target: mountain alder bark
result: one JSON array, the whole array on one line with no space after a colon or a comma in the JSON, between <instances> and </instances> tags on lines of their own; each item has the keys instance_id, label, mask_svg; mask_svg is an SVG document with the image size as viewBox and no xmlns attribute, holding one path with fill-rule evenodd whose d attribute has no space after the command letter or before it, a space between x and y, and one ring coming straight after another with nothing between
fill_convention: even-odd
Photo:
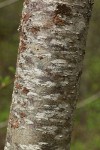
<instances>
[{"instance_id":1,"label":"mountain alder bark","mask_svg":"<svg viewBox=\"0 0 100 150\"><path fill-rule=\"evenodd\" d=\"M86 38L89 21L91 14L93 2L92 0L25 0L23 9L21 22L19 30L20 30L20 39L16 71L12 101L10 114L7 132L6 145L4 150L70 150L70 146L72 127L72 123L73 113L75 109L79 91L79 84L80 78L82 71L82 65L85 52Z\"/></svg>"}]
</instances>

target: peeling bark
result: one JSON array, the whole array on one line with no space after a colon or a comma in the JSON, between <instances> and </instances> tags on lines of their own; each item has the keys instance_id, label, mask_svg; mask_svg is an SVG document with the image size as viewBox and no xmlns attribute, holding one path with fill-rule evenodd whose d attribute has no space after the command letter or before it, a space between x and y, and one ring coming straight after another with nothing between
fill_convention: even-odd
<instances>
[{"instance_id":1,"label":"peeling bark","mask_svg":"<svg viewBox=\"0 0 100 150\"><path fill-rule=\"evenodd\" d=\"M14 85L11 108L7 133L6 145L4 150L69 150L70 146L72 127L73 112L76 106L76 103L78 98L80 77L82 72L82 64L84 56L87 31L93 3L91 0L25 0L24 7L22 12L22 16L20 28L20 41L18 55L17 66Z\"/></svg>"}]
</instances>

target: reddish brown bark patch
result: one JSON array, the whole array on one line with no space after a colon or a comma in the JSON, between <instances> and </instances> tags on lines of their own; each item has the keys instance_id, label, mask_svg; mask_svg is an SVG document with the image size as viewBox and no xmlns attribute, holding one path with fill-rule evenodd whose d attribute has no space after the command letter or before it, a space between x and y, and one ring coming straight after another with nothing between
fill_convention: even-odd
<instances>
[{"instance_id":1,"label":"reddish brown bark patch","mask_svg":"<svg viewBox=\"0 0 100 150\"><path fill-rule=\"evenodd\" d=\"M17 83L16 82L15 86L17 89L21 89L22 87L22 85L21 85Z\"/></svg>"},{"instance_id":2,"label":"reddish brown bark patch","mask_svg":"<svg viewBox=\"0 0 100 150\"><path fill-rule=\"evenodd\" d=\"M11 119L10 124L11 124L11 128L15 128L14 129L19 127L19 122L20 121Z\"/></svg>"},{"instance_id":3,"label":"reddish brown bark patch","mask_svg":"<svg viewBox=\"0 0 100 150\"><path fill-rule=\"evenodd\" d=\"M28 90L25 86L22 91L23 93L27 94L29 92L29 88Z\"/></svg>"},{"instance_id":4,"label":"reddish brown bark patch","mask_svg":"<svg viewBox=\"0 0 100 150\"><path fill-rule=\"evenodd\" d=\"M23 21L27 22L28 21L29 21L30 16L31 18L31 14L27 13L28 14L24 14L22 17Z\"/></svg>"},{"instance_id":5,"label":"reddish brown bark patch","mask_svg":"<svg viewBox=\"0 0 100 150\"><path fill-rule=\"evenodd\" d=\"M57 25L61 26L65 25L65 21L57 15L58 16L54 16L53 19L54 24Z\"/></svg>"},{"instance_id":6,"label":"reddish brown bark patch","mask_svg":"<svg viewBox=\"0 0 100 150\"><path fill-rule=\"evenodd\" d=\"M26 115L23 111L22 113L21 111L20 116L22 118L26 117Z\"/></svg>"},{"instance_id":7,"label":"reddish brown bark patch","mask_svg":"<svg viewBox=\"0 0 100 150\"><path fill-rule=\"evenodd\" d=\"M40 31L40 27L33 27L29 30L34 34L36 34Z\"/></svg>"},{"instance_id":8,"label":"reddish brown bark patch","mask_svg":"<svg viewBox=\"0 0 100 150\"><path fill-rule=\"evenodd\" d=\"M19 48L19 52L24 52L26 49L26 44L22 41L21 40L21 44Z\"/></svg>"}]
</instances>

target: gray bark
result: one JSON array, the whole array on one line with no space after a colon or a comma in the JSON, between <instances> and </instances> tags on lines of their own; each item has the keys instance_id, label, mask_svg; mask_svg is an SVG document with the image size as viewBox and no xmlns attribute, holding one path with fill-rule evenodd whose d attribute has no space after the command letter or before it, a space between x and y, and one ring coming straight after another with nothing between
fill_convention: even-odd
<instances>
[{"instance_id":1,"label":"gray bark","mask_svg":"<svg viewBox=\"0 0 100 150\"><path fill-rule=\"evenodd\" d=\"M20 28L20 41L18 55L17 66L14 85L11 108L7 133L6 145L4 150L69 150L70 146L72 127L72 123L73 113L75 109L79 91L79 82L82 71L82 64L84 56L87 31L93 3L91 0L25 0L24 7L22 12L22 16Z\"/></svg>"}]
</instances>

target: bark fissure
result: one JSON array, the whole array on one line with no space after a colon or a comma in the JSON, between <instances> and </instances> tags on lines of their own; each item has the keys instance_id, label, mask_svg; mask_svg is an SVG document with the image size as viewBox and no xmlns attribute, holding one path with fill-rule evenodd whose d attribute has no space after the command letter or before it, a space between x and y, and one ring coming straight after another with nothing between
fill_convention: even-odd
<instances>
[{"instance_id":1,"label":"bark fissure","mask_svg":"<svg viewBox=\"0 0 100 150\"><path fill-rule=\"evenodd\" d=\"M23 9L22 14L22 18L20 28L20 41L18 54L16 74L15 78L11 109L7 133L7 140L6 145L4 150L69 150L70 148L72 125L73 112L75 108L78 97L79 89L79 81L82 71L82 64L84 56L84 51L86 40L87 31L89 18L91 13L92 1L86 0L25 0Z\"/></svg>"}]
</instances>

